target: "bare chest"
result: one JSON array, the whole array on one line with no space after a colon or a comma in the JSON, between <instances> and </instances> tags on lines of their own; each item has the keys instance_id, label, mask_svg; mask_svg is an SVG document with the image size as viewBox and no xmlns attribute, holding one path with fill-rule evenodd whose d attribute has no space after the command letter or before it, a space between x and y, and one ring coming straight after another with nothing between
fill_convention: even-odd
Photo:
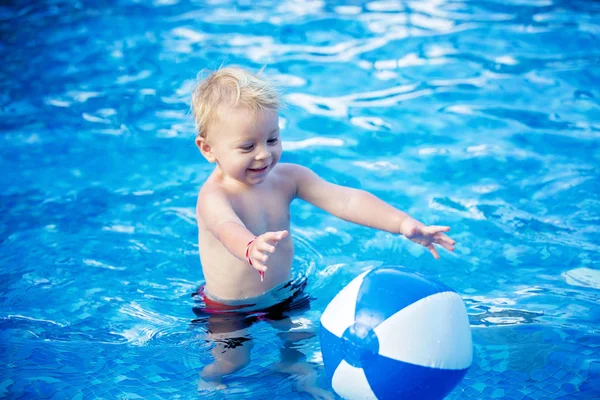
<instances>
[{"instance_id":1,"label":"bare chest","mask_svg":"<svg viewBox=\"0 0 600 400\"><path fill-rule=\"evenodd\" d=\"M290 219L290 206L291 198L284 193L269 191L256 190L249 194L242 196L232 198L232 204L236 213L248 229L256 235L269 231L276 231L289 229Z\"/></svg>"}]
</instances>

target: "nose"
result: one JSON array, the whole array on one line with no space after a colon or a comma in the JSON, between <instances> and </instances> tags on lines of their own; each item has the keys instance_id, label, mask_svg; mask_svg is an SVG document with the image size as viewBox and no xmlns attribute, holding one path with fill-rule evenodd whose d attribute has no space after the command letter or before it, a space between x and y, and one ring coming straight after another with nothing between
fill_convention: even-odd
<instances>
[{"instance_id":1,"label":"nose","mask_svg":"<svg viewBox=\"0 0 600 400\"><path fill-rule=\"evenodd\" d=\"M257 152L256 160L260 160L267 159L271 157L271 153L266 147L262 146L259 150L258 154Z\"/></svg>"}]
</instances>

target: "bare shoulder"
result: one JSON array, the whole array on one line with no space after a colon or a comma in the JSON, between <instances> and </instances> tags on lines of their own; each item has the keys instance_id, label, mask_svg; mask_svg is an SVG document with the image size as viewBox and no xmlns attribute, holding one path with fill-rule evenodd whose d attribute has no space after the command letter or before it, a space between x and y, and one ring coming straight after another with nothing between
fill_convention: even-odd
<instances>
[{"instance_id":1,"label":"bare shoulder","mask_svg":"<svg viewBox=\"0 0 600 400\"><path fill-rule=\"evenodd\" d=\"M216 206L228 203L226 192L222 186L213 182L209 178L202 186L199 191L197 200L196 209L196 215L200 217L204 213L209 211Z\"/></svg>"},{"instance_id":2,"label":"bare shoulder","mask_svg":"<svg viewBox=\"0 0 600 400\"><path fill-rule=\"evenodd\" d=\"M204 199L209 196L215 195L224 194L223 188L218 184L214 182L209 178L209 179L204 182L200 189L198 196L199 201L203 200Z\"/></svg>"},{"instance_id":3,"label":"bare shoulder","mask_svg":"<svg viewBox=\"0 0 600 400\"><path fill-rule=\"evenodd\" d=\"M281 170L283 175L290 181L294 182L298 190L301 186L313 184L320 180L317 174L310 169L301 165L297 164L287 164L283 163L285 164L281 164Z\"/></svg>"},{"instance_id":4,"label":"bare shoulder","mask_svg":"<svg viewBox=\"0 0 600 400\"><path fill-rule=\"evenodd\" d=\"M298 188L298 182L301 181L301 177L309 170L301 165L288 163L278 163L274 170L274 181L280 191L283 190L291 200L297 196Z\"/></svg>"},{"instance_id":5,"label":"bare shoulder","mask_svg":"<svg viewBox=\"0 0 600 400\"><path fill-rule=\"evenodd\" d=\"M318 190L318 189L323 190L327 189L324 187L327 183L317 176L318 175L308 168L298 164L288 164L282 163L280 169L280 173L289 187L290 187L291 198L300 198L305 199L309 198L307 192Z\"/></svg>"},{"instance_id":6,"label":"bare shoulder","mask_svg":"<svg viewBox=\"0 0 600 400\"><path fill-rule=\"evenodd\" d=\"M307 174L312 174L311 170L303 166L298 164L286 163L279 163L277 166L277 172L286 178L290 179L294 179L305 176Z\"/></svg>"}]
</instances>

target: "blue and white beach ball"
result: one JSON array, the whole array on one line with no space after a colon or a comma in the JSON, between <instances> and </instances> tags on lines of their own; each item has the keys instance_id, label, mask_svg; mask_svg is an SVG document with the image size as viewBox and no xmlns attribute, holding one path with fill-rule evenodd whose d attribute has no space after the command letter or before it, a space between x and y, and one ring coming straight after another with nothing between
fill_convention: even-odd
<instances>
[{"instance_id":1,"label":"blue and white beach ball","mask_svg":"<svg viewBox=\"0 0 600 400\"><path fill-rule=\"evenodd\" d=\"M337 294L327 307L321 318L320 340L325 370L335 392L346 399L440 399L446 396L465 375L472 362L472 343L470 327L465 305L458 294L442 284L428 279L417 273L396 267L384 266L367 271L356 278Z\"/></svg>"}]
</instances>

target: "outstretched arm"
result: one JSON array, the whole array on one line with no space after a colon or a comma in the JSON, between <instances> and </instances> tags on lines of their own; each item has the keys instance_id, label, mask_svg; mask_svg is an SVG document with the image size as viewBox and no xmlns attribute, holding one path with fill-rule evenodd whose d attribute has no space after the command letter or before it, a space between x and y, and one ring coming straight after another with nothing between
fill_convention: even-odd
<instances>
[{"instance_id":1,"label":"outstretched arm","mask_svg":"<svg viewBox=\"0 0 600 400\"><path fill-rule=\"evenodd\" d=\"M434 244L439 245L453 252L455 242L443 233L451 229L445 226L427 226L411 217L406 213L395 208L368 192L338 185L325 181L309 169L297 165L292 167L297 186L297 196L302 199L344 220L380 230L403 235L412 241L426 247L436 259L440 257Z\"/></svg>"}]
</instances>

